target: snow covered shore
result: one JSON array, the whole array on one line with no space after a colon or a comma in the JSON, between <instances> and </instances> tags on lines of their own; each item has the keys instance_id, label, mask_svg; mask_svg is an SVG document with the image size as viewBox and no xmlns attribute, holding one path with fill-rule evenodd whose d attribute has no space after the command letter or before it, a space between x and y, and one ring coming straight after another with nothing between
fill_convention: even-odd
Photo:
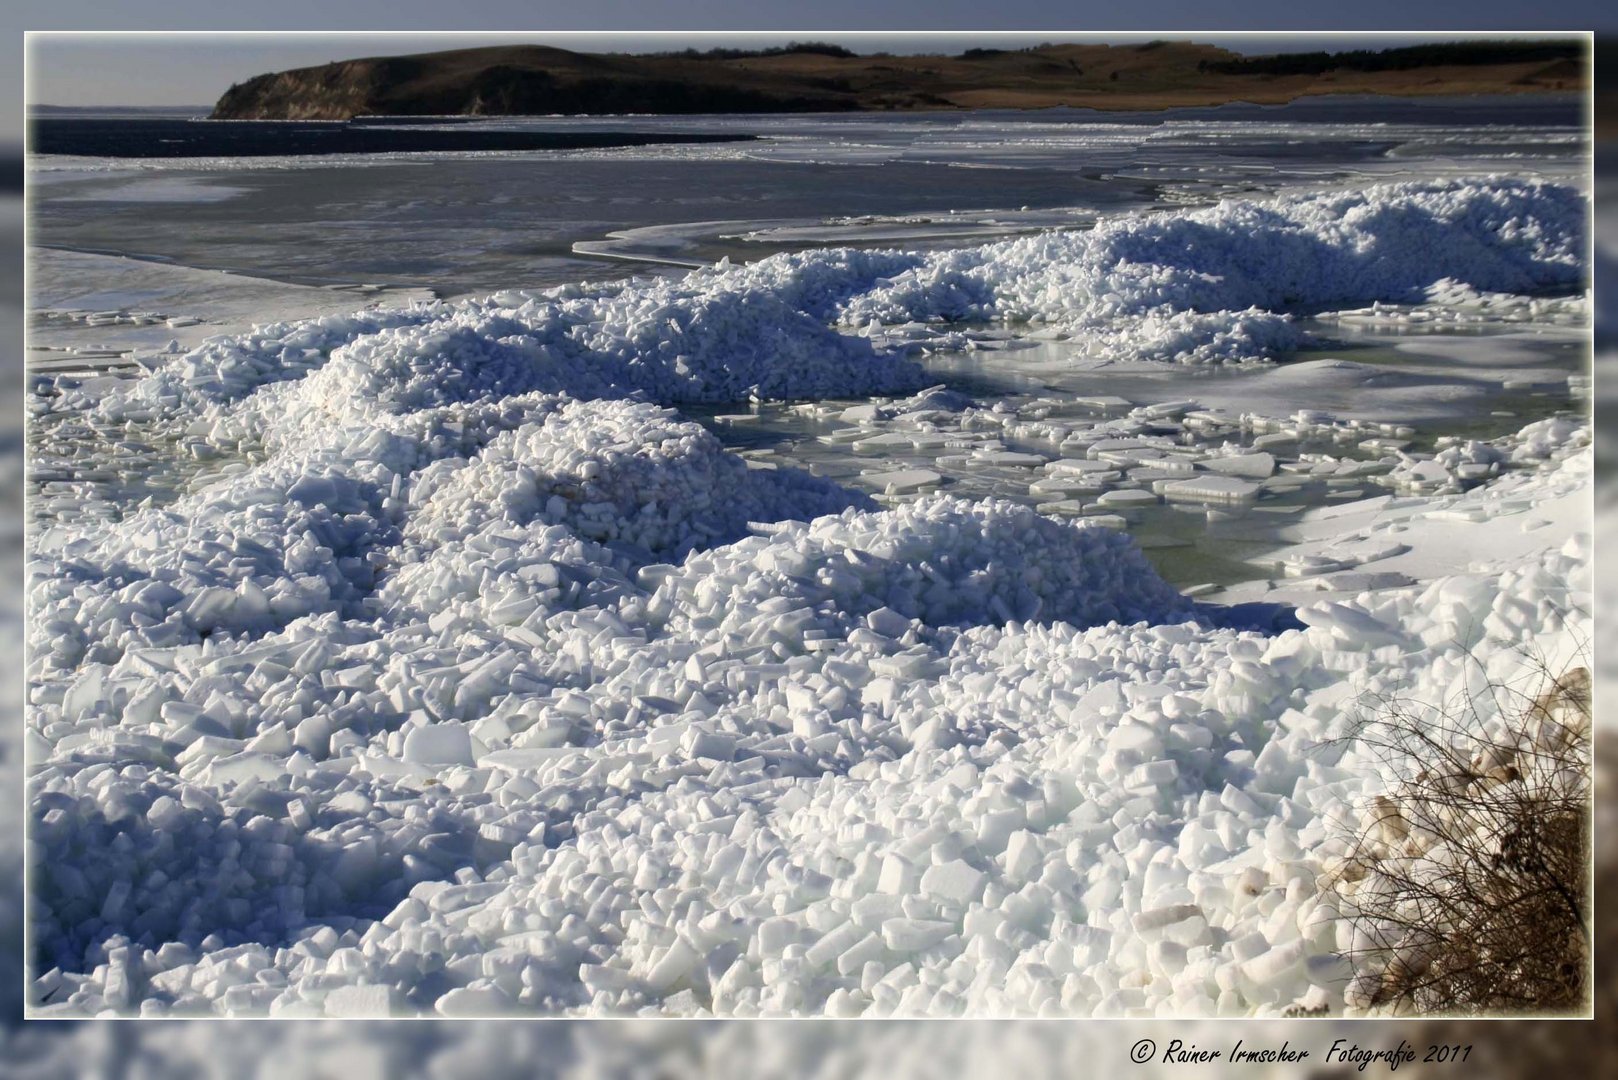
<instances>
[{"instance_id":1,"label":"snow covered shore","mask_svg":"<svg viewBox=\"0 0 1618 1080\"><path fill-rule=\"evenodd\" d=\"M925 495L884 509L862 494L791 469L754 469L668 405L762 398L865 397L926 385L913 357L845 329L937 318L1040 323L1103 353L1179 362L1266 360L1297 345L1288 310L1415 302L1436 284L1496 294L1575 288L1583 281L1584 199L1566 187L1495 180L1405 185L1108 221L1088 233L1053 234L946 253L808 252L662 279L275 324L174 355L150 376L34 400L40 422L80 424L107 440L157 433L242 459L174 501L36 534L29 580L32 1008L38 1015L659 1013L745 1015L1227 1015L1344 1005L1343 927L1314 886L1342 818L1389 781L1345 736L1362 697L1396 691L1447 700L1486 674L1515 680L1530 648L1566 665L1588 635L1589 539L1571 501L1588 486L1587 426L1529 426L1505 450L1461 446L1435 468L1517 466L1436 506L1381 506L1361 541L1398 540L1427 558L1408 584L1265 612L1196 605L1165 584L1127 535L1006 502ZM1545 523L1508 548L1469 552L1465 565L1434 562L1432 524L1490 520L1505 505Z\"/></svg>"}]
</instances>

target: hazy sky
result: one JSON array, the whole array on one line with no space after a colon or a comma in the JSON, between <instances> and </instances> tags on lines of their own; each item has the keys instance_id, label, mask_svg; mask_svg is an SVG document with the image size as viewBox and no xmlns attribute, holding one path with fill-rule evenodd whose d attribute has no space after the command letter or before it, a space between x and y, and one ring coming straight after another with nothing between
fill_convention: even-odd
<instances>
[{"instance_id":1,"label":"hazy sky","mask_svg":"<svg viewBox=\"0 0 1618 1080\"><path fill-rule=\"evenodd\" d=\"M10 30L359 30L453 28L463 31L528 30L565 47L628 50L666 46L639 35L618 41L596 36L561 41L545 30L777 30L760 44L796 39L840 40L832 29L898 31L897 35L849 45L899 52L910 30L995 28L1032 31L1019 45L1070 36L1056 32L1082 30L1090 38L1109 31L1144 30L1150 38L1174 29L1404 31L1618 30L1618 6L1599 0L1530 4L1517 0L1359 0L1353 4L1266 0L1220 5L1201 0L1080 0L898 0L684 0L454 0L280 0L247 4L223 0L158 0L115 7L104 0L15 0L0 11L0 27ZM46 40L36 45L29 101L59 104L208 104L230 83L266 71L388 51L417 51L449 44L442 34L416 40L364 34L344 38L193 38L158 32L144 36ZM2 65L0 86L14 104L23 101L21 65ZM15 108L0 113L0 139L19 137L21 114ZM1326 46L1316 42L1276 39L1275 50ZM979 43L969 35L939 45L956 50ZM711 35L667 43L668 48L707 43ZM1246 51L1271 49L1247 38L1237 43Z\"/></svg>"}]
</instances>

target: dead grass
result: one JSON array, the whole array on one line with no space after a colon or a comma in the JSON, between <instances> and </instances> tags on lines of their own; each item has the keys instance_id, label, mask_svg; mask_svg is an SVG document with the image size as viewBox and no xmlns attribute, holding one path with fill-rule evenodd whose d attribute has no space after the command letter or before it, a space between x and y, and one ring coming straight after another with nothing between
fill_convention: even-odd
<instances>
[{"instance_id":1,"label":"dead grass","mask_svg":"<svg viewBox=\"0 0 1618 1080\"><path fill-rule=\"evenodd\" d=\"M1371 800L1346 848L1321 880L1352 927L1354 944L1347 954L1357 972L1344 998L1353 1007L1404 1015L1572 1015L1586 1013L1591 1002L1592 924L1590 877L1591 831L1591 708L1589 668L1578 666L1553 673L1541 667L1527 690L1491 683L1481 695L1441 706L1401 699L1382 701L1352 736L1404 779Z\"/></svg>"}]
</instances>

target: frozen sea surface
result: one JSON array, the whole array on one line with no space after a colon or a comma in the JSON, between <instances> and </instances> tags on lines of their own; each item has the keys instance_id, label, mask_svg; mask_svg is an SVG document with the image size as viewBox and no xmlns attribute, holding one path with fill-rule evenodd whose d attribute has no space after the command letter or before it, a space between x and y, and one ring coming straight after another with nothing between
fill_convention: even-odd
<instances>
[{"instance_id":1,"label":"frozen sea surface","mask_svg":"<svg viewBox=\"0 0 1618 1080\"><path fill-rule=\"evenodd\" d=\"M374 294L361 310L282 267L313 252L241 242L254 274L283 277L270 318L242 317L243 290L193 265L114 281L107 311L76 307L60 252L35 326L87 367L31 379L28 788L34 849L30 1007L39 1014L1245 1015L1358 1006L1332 893L1318 884L1364 803L1387 788L1386 764L1349 735L1364 696L1397 692L1453 701L1484 675L1535 691L1525 652L1567 667L1589 633L1586 203L1558 135L1419 119L1373 149L1361 117L1342 154L1292 149L1256 194L1093 177L1082 229L893 245L899 198L868 246L802 250L804 216L764 214L779 255L616 281L496 290L454 302ZM1199 122L1076 132L965 121L923 132L1030 174L1040 139L1117 140L1119 165L1159 135L1185 171L1220 127ZM125 212L72 213L66 200L135 181L113 174L58 179L43 235L141 236L182 249L230 217L165 234ZM490 198L489 161L457 160L325 170L343 183L428 168ZM889 161L923 128L804 122L803 142L864 139ZM447 294L512 266L503 256L467 263L458 286L369 271L336 283L423 287ZM1476 157L1543 149L1505 174L1451 176L1455 146ZM310 185L310 170L218 168L231 185ZM730 183L756 169L874 167L680 159ZM1388 183L1348 185L1347 159L1382 170L1394 146L1416 147ZM156 315L224 331L153 350ZM1220 136L1255 148L1285 144L1269 115ZM405 229L376 203L350 227L354 238ZM619 169L674 167L634 150ZM1424 146L1448 147L1422 176Z\"/></svg>"},{"instance_id":2,"label":"frozen sea surface","mask_svg":"<svg viewBox=\"0 0 1618 1080\"><path fill-rule=\"evenodd\" d=\"M35 157L30 163L34 202L31 242L39 246L119 253L305 283L371 282L432 288L446 296L559 284L622 269L601 259L602 248L687 261L747 257L817 243L891 242L907 230L923 244L1092 222L1098 212L1379 180L1522 170L1582 184L1587 167L1581 100L1478 99L1398 103L1347 98L1268 108L1244 106L1150 114L1104 114L1078 110L888 116L537 118L483 121L478 127L561 133L577 130L759 136L749 143L520 154L412 155L147 160ZM192 185L192 200L154 202L153 175ZM650 228L675 230L675 242L615 241L610 233Z\"/></svg>"}]
</instances>

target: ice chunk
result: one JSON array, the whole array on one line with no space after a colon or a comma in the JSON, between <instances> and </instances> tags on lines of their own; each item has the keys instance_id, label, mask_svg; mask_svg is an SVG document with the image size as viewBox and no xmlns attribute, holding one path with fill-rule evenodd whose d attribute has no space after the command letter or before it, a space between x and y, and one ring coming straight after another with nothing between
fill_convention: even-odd
<instances>
[{"instance_id":1,"label":"ice chunk","mask_svg":"<svg viewBox=\"0 0 1618 1080\"><path fill-rule=\"evenodd\" d=\"M389 986L360 984L339 986L326 993L323 1004L324 1011L327 1016L345 1018L386 1017L392 1015L392 994Z\"/></svg>"},{"instance_id":2,"label":"ice chunk","mask_svg":"<svg viewBox=\"0 0 1618 1080\"><path fill-rule=\"evenodd\" d=\"M937 897L957 905L963 905L977 899L982 889L985 875L961 859L955 859L947 862L933 865L922 874L920 885L923 894Z\"/></svg>"},{"instance_id":3,"label":"ice chunk","mask_svg":"<svg viewBox=\"0 0 1618 1080\"><path fill-rule=\"evenodd\" d=\"M1260 490L1260 485L1251 481L1229 476L1201 476L1183 480L1160 481L1156 488L1164 498L1172 502L1193 502L1223 505L1238 505L1255 501Z\"/></svg>"},{"instance_id":4,"label":"ice chunk","mask_svg":"<svg viewBox=\"0 0 1618 1080\"><path fill-rule=\"evenodd\" d=\"M404 740L403 759L413 764L432 765L473 765L474 761L470 733L464 724L452 721L443 721L409 728Z\"/></svg>"},{"instance_id":5,"label":"ice chunk","mask_svg":"<svg viewBox=\"0 0 1618 1080\"><path fill-rule=\"evenodd\" d=\"M901 954L919 952L938 943L954 931L954 925L946 921L904 918L886 920L881 927L881 942L891 951Z\"/></svg>"},{"instance_id":6,"label":"ice chunk","mask_svg":"<svg viewBox=\"0 0 1618 1080\"><path fill-rule=\"evenodd\" d=\"M906 469L866 476L863 480L890 495L908 494L940 483L942 478L939 473L926 469Z\"/></svg>"},{"instance_id":7,"label":"ice chunk","mask_svg":"<svg viewBox=\"0 0 1618 1080\"><path fill-rule=\"evenodd\" d=\"M1199 464L1210 471L1229 476L1253 479L1266 479L1274 473L1276 465L1275 457L1266 452L1228 456L1213 456L1202 459Z\"/></svg>"}]
</instances>

